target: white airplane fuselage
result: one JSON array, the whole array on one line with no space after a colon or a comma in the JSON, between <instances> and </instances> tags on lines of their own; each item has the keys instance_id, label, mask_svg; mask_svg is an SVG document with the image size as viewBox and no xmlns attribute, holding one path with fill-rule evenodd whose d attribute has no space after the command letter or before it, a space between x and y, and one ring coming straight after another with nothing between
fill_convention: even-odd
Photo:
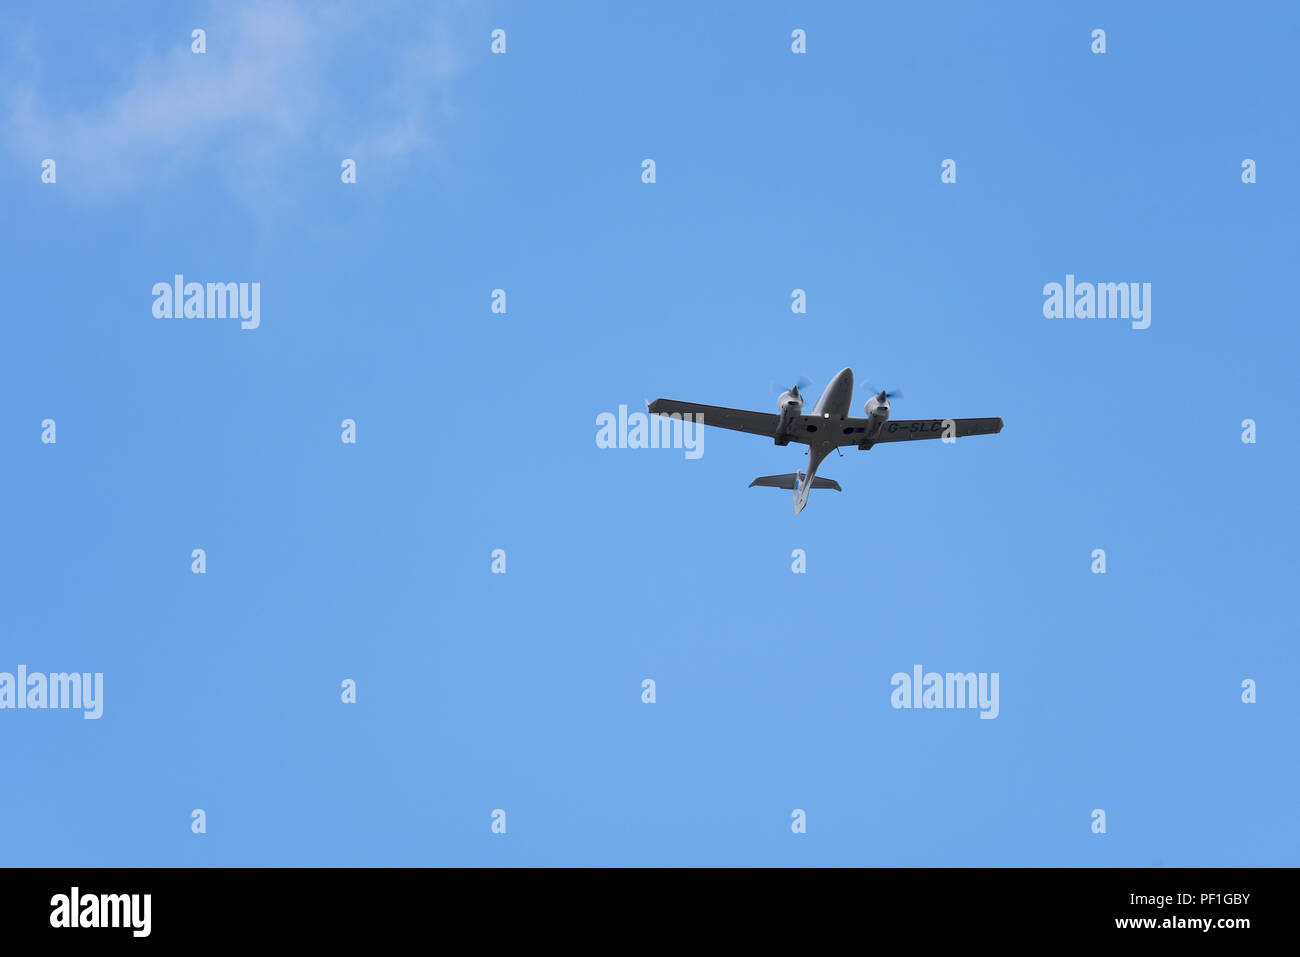
<instances>
[{"instance_id":1,"label":"white airplane fuselage","mask_svg":"<svg viewBox=\"0 0 1300 957\"><path fill-rule=\"evenodd\" d=\"M845 367L833 377L817 402L812 414L825 420L821 438L808 437L809 450L806 472L801 473L793 494L795 515L799 513L806 505L818 467L836 446L834 439L837 425L850 415L854 388L854 377L851 368Z\"/></svg>"}]
</instances>

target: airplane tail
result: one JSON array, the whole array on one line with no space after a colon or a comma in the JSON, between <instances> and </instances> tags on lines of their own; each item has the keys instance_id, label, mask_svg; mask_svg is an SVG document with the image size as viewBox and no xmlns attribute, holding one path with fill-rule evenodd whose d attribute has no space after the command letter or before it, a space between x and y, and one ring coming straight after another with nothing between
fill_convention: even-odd
<instances>
[{"instance_id":1,"label":"airplane tail","mask_svg":"<svg viewBox=\"0 0 1300 957\"><path fill-rule=\"evenodd\" d=\"M792 490L796 489L800 480L804 477L803 473L786 473L788 474L758 477L751 482L749 487L771 487ZM819 477L814 477L811 488L818 489L833 489L837 491L842 491L841 487L837 481Z\"/></svg>"},{"instance_id":2,"label":"airplane tail","mask_svg":"<svg viewBox=\"0 0 1300 957\"><path fill-rule=\"evenodd\" d=\"M842 490L837 481L815 476L809 482L805 473L798 472L779 475L757 477L749 486L772 487L793 490L794 510L796 515L800 513L806 505L810 491L815 488Z\"/></svg>"}]
</instances>

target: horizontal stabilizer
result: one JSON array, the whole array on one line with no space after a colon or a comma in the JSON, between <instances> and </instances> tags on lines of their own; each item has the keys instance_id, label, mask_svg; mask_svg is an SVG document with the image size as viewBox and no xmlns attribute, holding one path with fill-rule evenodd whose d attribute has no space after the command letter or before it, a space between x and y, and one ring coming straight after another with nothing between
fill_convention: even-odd
<instances>
[{"instance_id":1,"label":"horizontal stabilizer","mask_svg":"<svg viewBox=\"0 0 1300 957\"><path fill-rule=\"evenodd\" d=\"M759 477L751 482L749 487L772 487L790 490L795 489L797 479L801 476L797 473L789 473L785 474ZM837 481L814 476L812 489L833 489L837 491L842 491L841 487Z\"/></svg>"}]
</instances>

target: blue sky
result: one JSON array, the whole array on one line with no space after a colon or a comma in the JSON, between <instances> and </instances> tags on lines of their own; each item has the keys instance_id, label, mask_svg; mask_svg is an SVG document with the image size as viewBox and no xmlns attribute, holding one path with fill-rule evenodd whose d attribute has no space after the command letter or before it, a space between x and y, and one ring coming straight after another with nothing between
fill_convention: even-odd
<instances>
[{"instance_id":1,"label":"blue sky","mask_svg":"<svg viewBox=\"0 0 1300 957\"><path fill-rule=\"evenodd\" d=\"M1296 348L1295 7L1098 4L760 4L216 5L61 5L3 13L1 162L8 311L0 368L5 475L0 670L103 672L105 713L0 710L4 863L24 865L1297 865L1296 450L1289 429ZM896 417L1004 416L1000 436L847 450L820 470L843 484L794 517L788 492L745 487L754 476L795 470L801 453L752 436L709 430L703 452L597 448L595 417L657 396L775 411L771 384L809 375L814 396L841 367L904 392ZM1044 319L1042 287L1065 279L1152 283L1152 323ZM197 282L260 282L261 324L153 317L151 287L180 273ZM1001 712L892 709L890 676L919 664L933 672L998 672ZM357 184L340 183L342 159L357 160ZM792 29L807 30L807 54L790 52ZM190 52L192 28L206 29L207 53ZM807 290L807 315L790 312L794 288ZM1241 183L1242 159L1257 161L1258 183ZM1093 549L1106 549L1107 574L1090 573ZM191 574L192 549L206 549L207 573ZM507 290L506 315L489 310L494 288ZM491 574L492 550L506 550L507 574Z\"/></svg>"}]
</instances>

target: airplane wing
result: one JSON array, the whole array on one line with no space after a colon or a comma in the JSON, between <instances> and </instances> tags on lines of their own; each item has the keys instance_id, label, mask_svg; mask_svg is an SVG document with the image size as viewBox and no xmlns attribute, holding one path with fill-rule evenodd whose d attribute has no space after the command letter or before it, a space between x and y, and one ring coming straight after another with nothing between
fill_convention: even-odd
<instances>
[{"instance_id":1,"label":"airplane wing","mask_svg":"<svg viewBox=\"0 0 1300 957\"><path fill-rule=\"evenodd\" d=\"M888 420L872 440L872 444L940 438L944 435L945 423L950 421L954 426L953 436L958 437L999 433L1003 427L1003 420L999 417L973 418L911 420ZM853 434L845 434L843 444L860 444L864 432L856 428ZM862 428L867 423L867 419L850 419L845 422L846 427L852 424Z\"/></svg>"},{"instance_id":2,"label":"airplane wing","mask_svg":"<svg viewBox=\"0 0 1300 957\"><path fill-rule=\"evenodd\" d=\"M776 432L780 417L776 414L714 406L660 398L646 405L650 413L662 415L699 415L703 424L773 438Z\"/></svg>"}]
</instances>

